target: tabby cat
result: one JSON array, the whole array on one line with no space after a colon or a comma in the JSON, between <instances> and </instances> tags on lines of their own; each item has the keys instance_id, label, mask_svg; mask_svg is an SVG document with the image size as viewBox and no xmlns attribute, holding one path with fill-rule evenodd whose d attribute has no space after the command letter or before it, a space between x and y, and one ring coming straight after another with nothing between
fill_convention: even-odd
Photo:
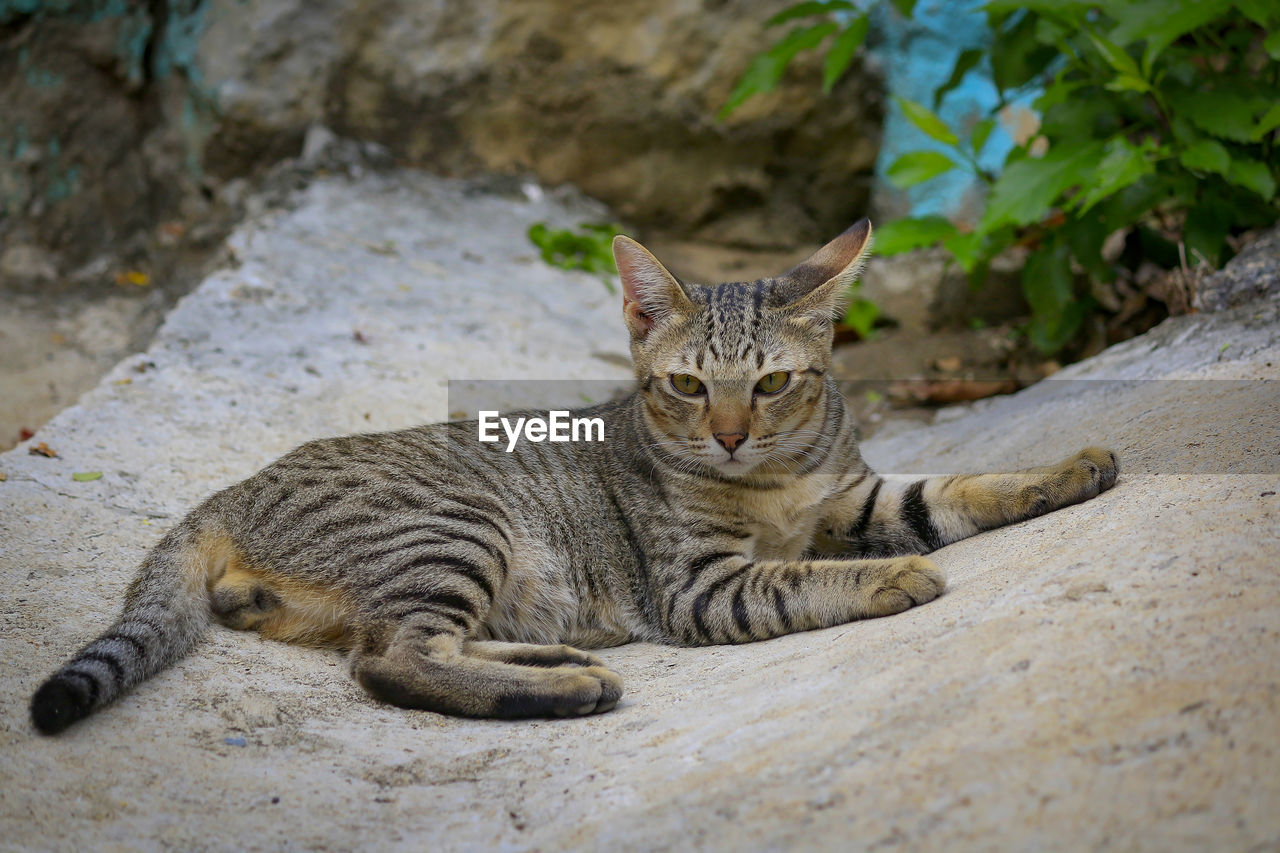
<instances>
[{"instance_id":1,"label":"tabby cat","mask_svg":"<svg viewBox=\"0 0 1280 853\"><path fill-rule=\"evenodd\" d=\"M212 620L274 639L349 649L351 673L375 698L401 706L469 716L509 718L591 714L613 709L623 692L621 678L579 647L605 647L637 640L686 645L748 642L902 611L942 594L944 574L922 554L977 533L1093 497L1114 484L1119 469L1114 453L1093 447L1057 464L1010 473L933 477L896 485L873 473L859 456L854 423L829 372L834 316L869 247L872 229L864 219L782 277L705 287L677 281L643 246L623 236L614 242L638 387L629 398L575 413L604 419L607 442L493 444L477 441L476 421L312 441L205 501L167 534L143 561L118 620L46 681L31 701L34 725L43 733L58 733L189 651Z\"/></svg>"}]
</instances>

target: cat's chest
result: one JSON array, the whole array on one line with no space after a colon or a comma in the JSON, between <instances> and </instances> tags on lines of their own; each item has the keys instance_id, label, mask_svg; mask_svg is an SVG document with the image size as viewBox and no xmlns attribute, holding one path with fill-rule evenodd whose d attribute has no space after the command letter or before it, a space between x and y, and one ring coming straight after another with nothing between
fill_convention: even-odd
<instances>
[{"instance_id":1,"label":"cat's chest","mask_svg":"<svg viewBox=\"0 0 1280 853\"><path fill-rule=\"evenodd\" d=\"M751 535L752 557L756 559L794 559L802 556L809 547L820 516L820 506L825 493L825 485L815 478L813 482L799 483L787 488L745 495L740 505L742 516Z\"/></svg>"}]
</instances>

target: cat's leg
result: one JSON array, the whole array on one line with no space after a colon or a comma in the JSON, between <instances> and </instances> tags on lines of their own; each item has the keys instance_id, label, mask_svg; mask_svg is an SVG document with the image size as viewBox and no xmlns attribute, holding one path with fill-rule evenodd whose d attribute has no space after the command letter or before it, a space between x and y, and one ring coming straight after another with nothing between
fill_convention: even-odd
<instances>
[{"instance_id":1,"label":"cat's leg","mask_svg":"<svg viewBox=\"0 0 1280 853\"><path fill-rule=\"evenodd\" d=\"M853 556L886 556L927 553L980 532L1024 520L1089 499L1114 486L1120 468L1115 452L1100 448L1089 448L1056 464L1003 473L944 476L894 482L873 475L830 507L814 548L821 553L844 553Z\"/></svg>"},{"instance_id":2,"label":"cat's leg","mask_svg":"<svg viewBox=\"0 0 1280 853\"><path fill-rule=\"evenodd\" d=\"M666 629L673 640L691 645L747 642L840 624L863 618L891 615L934 599L945 589L945 578L936 565L922 557L850 560L753 560L706 541L697 548L706 553L686 559L675 570L684 582L669 585L670 592L664 603Z\"/></svg>"},{"instance_id":3,"label":"cat's leg","mask_svg":"<svg viewBox=\"0 0 1280 853\"><path fill-rule=\"evenodd\" d=\"M240 630L251 630L259 627L279 609L281 602L279 595L256 573L245 571L227 571L210 584L209 597L211 612L217 620L228 627Z\"/></svg>"},{"instance_id":4,"label":"cat's leg","mask_svg":"<svg viewBox=\"0 0 1280 853\"><path fill-rule=\"evenodd\" d=\"M457 631L444 629L427 614L415 614L397 622L377 622L364 626L352 659L352 674L373 697L399 706L473 717L512 718L586 715L608 711L616 705L623 691L621 678L592 659L583 665L569 666L508 662L499 659L504 653L514 659L512 644L466 643Z\"/></svg>"},{"instance_id":5,"label":"cat's leg","mask_svg":"<svg viewBox=\"0 0 1280 853\"><path fill-rule=\"evenodd\" d=\"M603 667L604 663L597 657L568 645L547 645L493 641L468 641L463 648L464 654L481 659L526 666L554 667L559 666Z\"/></svg>"}]
</instances>

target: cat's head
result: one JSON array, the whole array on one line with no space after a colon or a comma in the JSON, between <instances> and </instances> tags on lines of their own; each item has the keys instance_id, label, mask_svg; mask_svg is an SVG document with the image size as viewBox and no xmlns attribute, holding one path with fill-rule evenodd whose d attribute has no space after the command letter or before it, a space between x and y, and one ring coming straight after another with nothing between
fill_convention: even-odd
<instances>
[{"instance_id":1,"label":"cat's head","mask_svg":"<svg viewBox=\"0 0 1280 853\"><path fill-rule=\"evenodd\" d=\"M664 454L692 467L704 466L733 479L766 465L784 470L816 440L825 412L825 376L830 366L834 319L859 272L871 242L871 225L865 218L784 275L752 282L705 286L680 282L640 244L622 235L614 240L614 252L623 285L625 320L631 335L631 351L651 437Z\"/></svg>"}]
</instances>

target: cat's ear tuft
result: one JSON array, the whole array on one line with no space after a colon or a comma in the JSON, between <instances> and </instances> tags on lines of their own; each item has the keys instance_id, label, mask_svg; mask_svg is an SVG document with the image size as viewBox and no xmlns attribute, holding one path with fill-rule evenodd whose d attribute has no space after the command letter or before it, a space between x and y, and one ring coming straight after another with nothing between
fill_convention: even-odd
<instances>
[{"instance_id":1,"label":"cat's ear tuft","mask_svg":"<svg viewBox=\"0 0 1280 853\"><path fill-rule=\"evenodd\" d=\"M624 317L633 338L644 339L654 326L679 313L684 313L694 308L680 283L660 262L639 243L620 234L613 239L613 252L623 287Z\"/></svg>"},{"instance_id":2,"label":"cat's ear tuft","mask_svg":"<svg viewBox=\"0 0 1280 853\"><path fill-rule=\"evenodd\" d=\"M863 218L786 274L797 296L788 308L800 315L827 320L841 311L850 288L860 275L871 249L872 231L870 220Z\"/></svg>"}]
</instances>

